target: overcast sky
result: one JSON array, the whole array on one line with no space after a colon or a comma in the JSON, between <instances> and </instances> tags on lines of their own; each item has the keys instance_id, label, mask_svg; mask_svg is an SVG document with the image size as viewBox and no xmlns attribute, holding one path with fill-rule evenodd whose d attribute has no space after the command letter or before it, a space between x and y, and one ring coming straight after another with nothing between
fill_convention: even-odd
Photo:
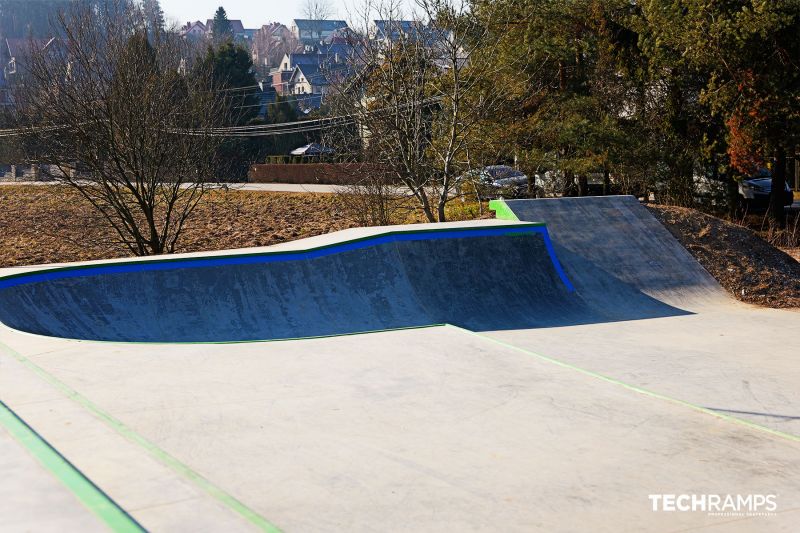
<instances>
[{"instance_id":1,"label":"overcast sky","mask_svg":"<svg viewBox=\"0 0 800 533\"><path fill-rule=\"evenodd\" d=\"M168 21L174 19L182 24L189 21L210 19L220 5L224 7L230 19L241 19L245 27L255 28L272 21L278 21L289 25L292 19L301 17L303 0L159 0ZM330 0L337 12L335 18L348 19L347 12L347 7L353 5L351 0Z\"/></svg>"}]
</instances>

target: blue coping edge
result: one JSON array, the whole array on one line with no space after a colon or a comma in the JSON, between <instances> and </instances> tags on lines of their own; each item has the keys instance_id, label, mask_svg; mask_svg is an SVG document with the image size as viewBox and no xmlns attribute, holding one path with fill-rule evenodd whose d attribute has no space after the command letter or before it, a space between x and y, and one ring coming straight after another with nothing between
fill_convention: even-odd
<instances>
[{"instance_id":1,"label":"blue coping edge","mask_svg":"<svg viewBox=\"0 0 800 533\"><path fill-rule=\"evenodd\" d=\"M541 233L554 268L570 293L575 290L557 258L553 245L546 227L542 224L484 228L462 228L455 230L427 230L387 233L305 250L268 252L223 256L157 260L64 267L11 275L0 279L0 289L40 282L108 274L115 274L235 265L260 264L313 259L388 243L474 237L497 236L525 233Z\"/></svg>"}]
</instances>

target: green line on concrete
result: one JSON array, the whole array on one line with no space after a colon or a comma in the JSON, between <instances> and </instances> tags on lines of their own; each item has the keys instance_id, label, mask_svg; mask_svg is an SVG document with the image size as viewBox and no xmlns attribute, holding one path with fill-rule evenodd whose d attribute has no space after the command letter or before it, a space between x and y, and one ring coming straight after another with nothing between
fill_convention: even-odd
<instances>
[{"instance_id":1,"label":"green line on concrete","mask_svg":"<svg viewBox=\"0 0 800 533\"><path fill-rule=\"evenodd\" d=\"M525 354L564 368L576 371L588 376L622 387L640 394L679 405L707 414L726 421L732 422L794 442L800 442L800 436L776 430L739 418L722 413L682 400L654 392L644 388L624 382L620 380L556 359L514 345L455 325L448 324L449 327L454 328L493 343Z\"/></svg>"},{"instance_id":2,"label":"green line on concrete","mask_svg":"<svg viewBox=\"0 0 800 533\"><path fill-rule=\"evenodd\" d=\"M111 529L118 532L144 532L144 528L51 445L2 401L0 401L0 424L73 494L80 502L99 518Z\"/></svg>"},{"instance_id":3,"label":"green line on concrete","mask_svg":"<svg viewBox=\"0 0 800 533\"><path fill-rule=\"evenodd\" d=\"M503 199L498 199L496 200L490 200L489 205L489 210L495 211L496 215L496 219L504 220L521 221L517 216Z\"/></svg>"},{"instance_id":4,"label":"green line on concrete","mask_svg":"<svg viewBox=\"0 0 800 533\"><path fill-rule=\"evenodd\" d=\"M148 440L102 409L35 363L4 343L0 342L0 348L30 369L39 376L70 398L91 412L101 420L129 441L142 447L152 456L176 472L192 482L208 494L233 511L237 513L259 529L271 533L280 533L280 529L237 499L212 483L201 475Z\"/></svg>"}]
</instances>

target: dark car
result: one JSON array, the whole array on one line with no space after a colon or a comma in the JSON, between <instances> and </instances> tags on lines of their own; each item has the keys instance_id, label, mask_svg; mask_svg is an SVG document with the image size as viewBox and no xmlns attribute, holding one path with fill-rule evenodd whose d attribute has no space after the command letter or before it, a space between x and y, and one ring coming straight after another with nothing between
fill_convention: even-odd
<instances>
[{"instance_id":1,"label":"dark car","mask_svg":"<svg viewBox=\"0 0 800 533\"><path fill-rule=\"evenodd\" d=\"M492 165L482 168L473 170L462 176L461 181L473 181L480 190L482 197L487 198L500 196L513 197L524 196L527 191L528 183L528 178L526 174L509 166L503 165Z\"/></svg>"},{"instance_id":2,"label":"dark car","mask_svg":"<svg viewBox=\"0 0 800 533\"><path fill-rule=\"evenodd\" d=\"M767 172L763 172L757 176L742 180L739 185L739 195L745 205L763 207L768 205L772 192L772 176ZM788 206L793 203L793 194L788 183L785 183L782 199L783 205Z\"/></svg>"}]
</instances>

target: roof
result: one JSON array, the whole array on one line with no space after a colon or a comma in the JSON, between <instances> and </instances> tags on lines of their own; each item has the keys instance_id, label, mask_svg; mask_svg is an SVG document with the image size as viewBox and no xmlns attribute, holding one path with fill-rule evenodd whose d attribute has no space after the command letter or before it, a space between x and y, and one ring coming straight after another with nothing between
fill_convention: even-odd
<instances>
[{"instance_id":1,"label":"roof","mask_svg":"<svg viewBox=\"0 0 800 533\"><path fill-rule=\"evenodd\" d=\"M338 54L340 60L343 60L353 53L353 48L350 44L335 42L337 43L325 44L321 44L318 48L318 55L322 55L328 57L334 56Z\"/></svg>"},{"instance_id":2,"label":"roof","mask_svg":"<svg viewBox=\"0 0 800 533\"><path fill-rule=\"evenodd\" d=\"M5 44L6 44L5 49L8 55L8 59L18 57L26 56L32 44L34 49L43 50L56 39L43 40L41 39L11 38L7 38Z\"/></svg>"},{"instance_id":3,"label":"roof","mask_svg":"<svg viewBox=\"0 0 800 533\"><path fill-rule=\"evenodd\" d=\"M297 27L299 31L331 32L340 29L348 27L347 22L343 20L322 20L300 19L294 19L293 22L295 27Z\"/></svg>"},{"instance_id":4,"label":"roof","mask_svg":"<svg viewBox=\"0 0 800 533\"><path fill-rule=\"evenodd\" d=\"M297 65L292 76L293 81L299 71L311 85L327 85L327 80L325 76L321 71L319 64L305 64L301 65Z\"/></svg>"},{"instance_id":5,"label":"roof","mask_svg":"<svg viewBox=\"0 0 800 533\"><path fill-rule=\"evenodd\" d=\"M237 19L229 19L231 29L234 34L240 34L245 32L245 29L241 20ZM213 31L213 19L207 19L206 26L209 31Z\"/></svg>"},{"instance_id":6,"label":"roof","mask_svg":"<svg viewBox=\"0 0 800 533\"><path fill-rule=\"evenodd\" d=\"M311 54L288 54L291 69L299 65L318 65L321 60L319 54L309 53Z\"/></svg>"},{"instance_id":7,"label":"roof","mask_svg":"<svg viewBox=\"0 0 800 533\"><path fill-rule=\"evenodd\" d=\"M397 38L402 34L409 34L416 33L417 28L421 26L420 22L408 20L375 20L373 21L376 31L375 38L382 39L386 38L393 39Z\"/></svg>"},{"instance_id":8,"label":"roof","mask_svg":"<svg viewBox=\"0 0 800 533\"><path fill-rule=\"evenodd\" d=\"M337 80L347 76L350 70L346 65L336 64L325 64L318 63L316 64L308 64L296 66L292 74L291 82L295 80L297 73L301 73L311 85L321 86L330 84L330 78Z\"/></svg>"},{"instance_id":9,"label":"roof","mask_svg":"<svg viewBox=\"0 0 800 533\"><path fill-rule=\"evenodd\" d=\"M187 31L195 27L199 27L203 30L205 31L206 30L206 26L203 22L198 20L198 21L191 22L187 22L187 24L183 26L183 31Z\"/></svg>"}]
</instances>

